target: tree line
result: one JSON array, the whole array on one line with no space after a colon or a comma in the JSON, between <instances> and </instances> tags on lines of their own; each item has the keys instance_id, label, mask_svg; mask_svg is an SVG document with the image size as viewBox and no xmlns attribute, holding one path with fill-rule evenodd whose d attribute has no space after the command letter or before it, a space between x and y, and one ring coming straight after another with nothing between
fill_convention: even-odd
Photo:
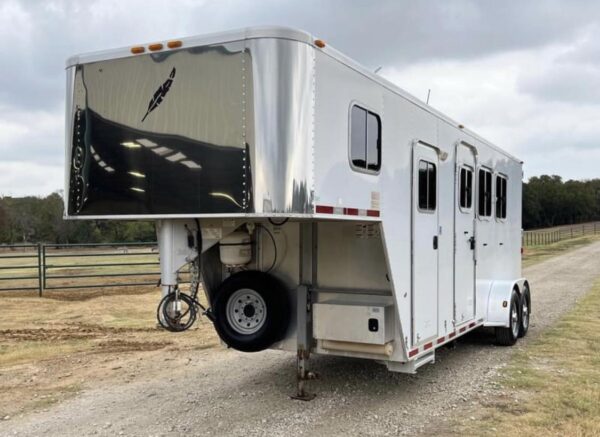
<instances>
[{"instance_id":1,"label":"tree line","mask_svg":"<svg viewBox=\"0 0 600 437\"><path fill-rule=\"evenodd\" d=\"M555 175L544 175L530 178L528 182L523 184L523 225L524 229L540 228L594 221L600 221L600 179L563 181L562 177Z\"/></svg>"},{"instance_id":2,"label":"tree line","mask_svg":"<svg viewBox=\"0 0 600 437\"><path fill-rule=\"evenodd\" d=\"M80 220L63 220L63 199L58 191L45 197L0 197L0 244L43 242L59 244L66 243L95 243L149 241L155 241L156 237L153 221ZM574 180L565 181L559 176L542 175L538 177L533 177L523 184L523 229L539 228L593 221L600 221L600 179L595 179L582 181Z\"/></svg>"},{"instance_id":3,"label":"tree line","mask_svg":"<svg viewBox=\"0 0 600 437\"><path fill-rule=\"evenodd\" d=\"M63 200L59 192L45 197L0 197L0 244L29 243L43 242L56 244L71 243L100 243L117 242L156 241L154 223L149 221L81 220L63 220Z\"/></svg>"}]
</instances>

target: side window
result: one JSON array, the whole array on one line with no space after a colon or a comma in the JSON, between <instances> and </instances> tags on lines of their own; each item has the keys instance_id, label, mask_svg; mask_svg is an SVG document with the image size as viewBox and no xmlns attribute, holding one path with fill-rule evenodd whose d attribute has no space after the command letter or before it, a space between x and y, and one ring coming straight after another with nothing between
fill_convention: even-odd
<instances>
[{"instance_id":1,"label":"side window","mask_svg":"<svg viewBox=\"0 0 600 437\"><path fill-rule=\"evenodd\" d=\"M492 210L492 174L489 170L480 169L478 175L478 215L481 217L490 217Z\"/></svg>"},{"instance_id":2,"label":"side window","mask_svg":"<svg viewBox=\"0 0 600 437\"><path fill-rule=\"evenodd\" d=\"M354 167L370 171L377 172L381 167L381 121L378 115L354 104L351 108L350 127L350 158Z\"/></svg>"},{"instance_id":3,"label":"side window","mask_svg":"<svg viewBox=\"0 0 600 437\"><path fill-rule=\"evenodd\" d=\"M471 169L464 167L460 168L459 191L459 204L462 209L466 210L471 209L472 205L473 193L473 172Z\"/></svg>"},{"instance_id":4,"label":"side window","mask_svg":"<svg viewBox=\"0 0 600 437\"><path fill-rule=\"evenodd\" d=\"M507 215L506 208L507 210L507 179L502 176L496 176L496 217L500 219L505 219Z\"/></svg>"},{"instance_id":5,"label":"side window","mask_svg":"<svg viewBox=\"0 0 600 437\"><path fill-rule=\"evenodd\" d=\"M423 160L419 161L418 190L418 206L421 211L434 211L436 208L436 202L437 188L436 183L437 179L436 172L436 165L426 161Z\"/></svg>"}]
</instances>

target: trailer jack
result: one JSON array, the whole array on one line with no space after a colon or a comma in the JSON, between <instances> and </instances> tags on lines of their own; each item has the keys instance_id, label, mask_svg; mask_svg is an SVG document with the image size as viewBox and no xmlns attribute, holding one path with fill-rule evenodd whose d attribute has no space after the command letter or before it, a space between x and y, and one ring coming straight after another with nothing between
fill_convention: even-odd
<instances>
[{"instance_id":1,"label":"trailer jack","mask_svg":"<svg viewBox=\"0 0 600 437\"><path fill-rule=\"evenodd\" d=\"M304 349L298 349L297 354L297 393L291 396L292 399L306 401L312 401L317 395L306 391L306 384L308 381L318 379L318 374L308 370L308 361L310 356L310 352Z\"/></svg>"}]
</instances>

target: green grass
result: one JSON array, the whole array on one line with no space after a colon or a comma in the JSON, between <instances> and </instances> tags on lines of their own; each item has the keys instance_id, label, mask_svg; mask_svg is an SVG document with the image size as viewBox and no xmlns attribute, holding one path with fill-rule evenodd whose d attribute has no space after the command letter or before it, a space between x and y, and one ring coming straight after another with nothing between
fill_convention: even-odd
<instances>
[{"instance_id":1,"label":"green grass","mask_svg":"<svg viewBox=\"0 0 600 437\"><path fill-rule=\"evenodd\" d=\"M600 436L600 282L577 305L552 328L542 334L526 348L517 352L509 364L502 372L501 385L505 391L512 392L512 396L506 396L472 414L477 419L457 422L454 433L464 435L575 436ZM519 401L515 403L515 395Z\"/></svg>"}]
</instances>

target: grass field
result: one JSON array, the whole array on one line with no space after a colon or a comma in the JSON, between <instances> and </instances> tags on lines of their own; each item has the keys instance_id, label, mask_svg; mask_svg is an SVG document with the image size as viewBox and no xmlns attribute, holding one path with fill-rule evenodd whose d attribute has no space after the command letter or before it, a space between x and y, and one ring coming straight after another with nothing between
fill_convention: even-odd
<instances>
[{"instance_id":1,"label":"grass field","mask_svg":"<svg viewBox=\"0 0 600 437\"><path fill-rule=\"evenodd\" d=\"M584 297L568 315L564 316L556 326L545 332L525 349L519 350L502 373L501 387L511 395L500 396L493 403L474 412L469 420L459 421L456 425L456 434L465 435L576 436L600 436L600 282Z\"/></svg>"}]
</instances>

